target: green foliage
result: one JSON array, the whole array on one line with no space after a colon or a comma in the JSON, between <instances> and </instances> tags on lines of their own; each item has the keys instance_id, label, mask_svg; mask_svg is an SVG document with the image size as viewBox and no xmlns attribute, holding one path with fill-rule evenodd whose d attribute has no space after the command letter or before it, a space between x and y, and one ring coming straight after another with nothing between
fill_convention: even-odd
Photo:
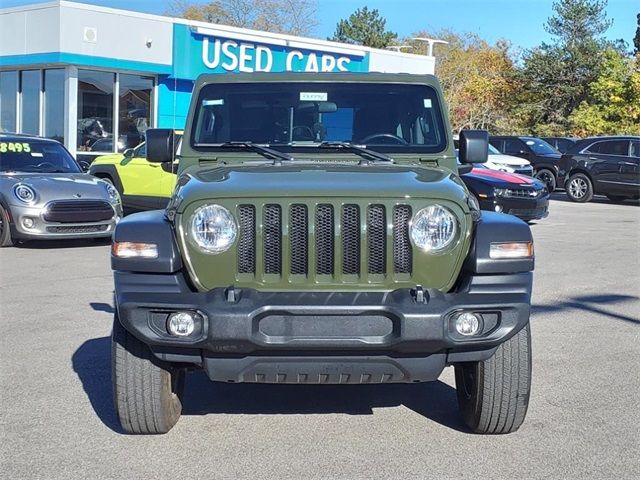
<instances>
[{"instance_id":1,"label":"green foliage","mask_svg":"<svg viewBox=\"0 0 640 480\"><path fill-rule=\"evenodd\" d=\"M628 58L613 49L608 49L604 55L604 61L598 78L589 85L589 98L582 103L573 113L570 118L575 133L581 136L609 134L627 134L640 135L640 54L636 55L635 59Z\"/></svg>"},{"instance_id":2,"label":"green foliage","mask_svg":"<svg viewBox=\"0 0 640 480\"><path fill-rule=\"evenodd\" d=\"M379 13L377 9L369 10L367 6L358 9L346 20L340 20L337 25L334 37L327 39L340 42L368 46L374 48L384 48L388 46L397 38L397 34L390 31L385 31L386 21Z\"/></svg>"}]
</instances>

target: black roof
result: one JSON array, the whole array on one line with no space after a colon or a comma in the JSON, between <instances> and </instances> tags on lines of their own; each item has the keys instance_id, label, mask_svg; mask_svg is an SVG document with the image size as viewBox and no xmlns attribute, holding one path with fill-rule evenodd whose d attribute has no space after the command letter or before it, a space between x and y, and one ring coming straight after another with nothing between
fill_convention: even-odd
<instances>
[{"instance_id":1,"label":"black roof","mask_svg":"<svg viewBox=\"0 0 640 480\"><path fill-rule=\"evenodd\" d=\"M17 141L24 141L25 139L41 141L56 143L61 143L56 140L29 134L17 133L0 132L0 139L7 141L11 141L15 139Z\"/></svg>"},{"instance_id":2,"label":"black roof","mask_svg":"<svg viewBox=\"0 0 640 480\"><path fill-rule=\"evenodd\" d=\"M582 139L575 143L571 148L567 150L566 154L572 154L580 151L594 143L601 141L615 140L619 140L640 141L640 136L596 136Z\"/></svg>"}]
</instances>

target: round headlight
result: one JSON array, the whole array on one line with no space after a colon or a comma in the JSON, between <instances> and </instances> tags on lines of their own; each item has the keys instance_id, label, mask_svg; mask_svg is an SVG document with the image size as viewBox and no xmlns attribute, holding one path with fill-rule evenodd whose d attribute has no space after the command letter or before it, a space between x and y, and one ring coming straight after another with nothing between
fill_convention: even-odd
<instances>
[{"instance_id":1,"label":"round headlight","mask_svg":"<svg viewBox=\"0 0 640 480\"><path fill-rule=\"evenodd\" d=\"M193 239L197 246L205 252L217 254L228 250L235 241L237 234L237 225L230 211L223 207L218 205L205 205L197 209L191 217L191 232Z\"/></svg>"},{"instance_id":2,"label":"round headlight","mask_svg":"<svg viewBox=\"0 0 640 480\"><path fill-rule=\"evenodd\" d=\"M17 199L25 203L30 204L35 202L36 198L36 194L34 189L28 185L19 184L14 187L14 194Z\"/></svg>"},{"instance_id":3,"label":"round headlight","mask_svg":"<svg viewBox=\"0 0 640 480\"><path fill-rule=\"evenodd\" d=\"M119 193L115 186L108 182L105 182L105 187L109 196L111 200L119 200Z\"/></svg>"},{"instance_id":4,"label":"round headlight","mask_svg":"<svg viewBox=\"0 0 640 480\"><path fill-rule=\"evenodd\" d=\"M448 209L439 205L432 205L417 212L412 221L410 232L411 238L415 246L428 253L436 253L444 249L452 243L456 237L458 227L455 215Z\"/></svg>"}]
</instances>

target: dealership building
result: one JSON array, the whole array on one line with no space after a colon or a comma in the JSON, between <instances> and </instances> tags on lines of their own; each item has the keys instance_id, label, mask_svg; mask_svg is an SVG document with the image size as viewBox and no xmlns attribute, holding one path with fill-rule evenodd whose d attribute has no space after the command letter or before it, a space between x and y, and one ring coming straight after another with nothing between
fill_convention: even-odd
<instances>
[{"instance_id":1,"label":"dealership building","mask_svg":"<svg viewBox=\"0 0 640 480\"><path fill-rule=\"evenodd\" d=\"M433 73L435 64L433 57L245 29L63 1L56 1L0 10L0 131L36 134L60 140L78 158L119 151L138 144L149 126L183 128L195 79L202 73L230 75L240 72L385 72Z\"/></svg>"}]
</instances>

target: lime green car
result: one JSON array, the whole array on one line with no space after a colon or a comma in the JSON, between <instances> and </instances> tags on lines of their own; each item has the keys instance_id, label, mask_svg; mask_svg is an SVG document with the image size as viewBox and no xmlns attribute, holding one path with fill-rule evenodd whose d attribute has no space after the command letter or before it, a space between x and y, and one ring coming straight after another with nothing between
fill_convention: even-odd
<instances>
[{"instance_id":1,"label":"lime green car","mask_svg":"<svg viewBox=\"0 0 640 480\"><path fill-rule=\"evenodd\" d=\"M165 208L176 182L177 160L173 163L156 163L146 160L146 144L142 143L135 148L126 150L122 153L105 155L96 158L90 166L89 173L113 184L120 193L124 208L130 210L144 210ZM177 138L182 138L182 131L176 131ZM176 145L180 145L179 140Z\"/></svg>"}]
</instances>

